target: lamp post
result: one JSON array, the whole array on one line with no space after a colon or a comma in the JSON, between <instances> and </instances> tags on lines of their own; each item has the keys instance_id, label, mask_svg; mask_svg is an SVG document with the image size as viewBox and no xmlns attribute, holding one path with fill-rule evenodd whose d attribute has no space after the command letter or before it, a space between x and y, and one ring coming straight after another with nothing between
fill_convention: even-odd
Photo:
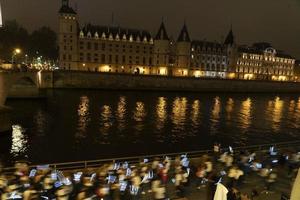
<instances>
[{"instance_id":1,"label":"lamp post","mask_svg":"<svg viewBox=\"0 0 300 200\"><path fill-rule=\"evenodd\" d=\"M11 62L13 67L14 61L15 56L21 53L21 49L17 48L15 49L14 50L12 56Z\"/></svg>"}]
</instances>

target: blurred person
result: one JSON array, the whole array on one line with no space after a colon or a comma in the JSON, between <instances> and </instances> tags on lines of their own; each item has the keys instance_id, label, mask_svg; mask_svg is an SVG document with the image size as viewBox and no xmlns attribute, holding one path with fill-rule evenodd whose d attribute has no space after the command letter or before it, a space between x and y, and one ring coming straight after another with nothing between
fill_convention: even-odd
<instances>
[{"instance_id":1,"label":"blurred person","mask_svg":"<svg viewBox=\"0 0 300 200\"><path fill-rule=\"evenodd\" d=\"M200 188L206 185L204 185L205 181L206 171L205 165L201 164L197 169L196 174L196 183L197 189L202 189Z\"/></svg>"}]
</instances>

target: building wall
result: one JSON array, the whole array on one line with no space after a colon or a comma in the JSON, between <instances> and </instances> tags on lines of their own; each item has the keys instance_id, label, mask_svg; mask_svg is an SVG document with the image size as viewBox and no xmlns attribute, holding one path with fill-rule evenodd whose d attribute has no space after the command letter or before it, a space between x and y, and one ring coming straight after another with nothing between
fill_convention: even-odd
<instances>
[{"instance_id":1,"label":"building wall","mask_svg":"<svg viewBox=\"0 0 300 200\"><path fill-rule=\"evenodd\" d=\"M141 41L139 42L122 39L122 40L114 38L109 39L99 38L92 36L88 37L84 36L79 38L79 64L81 69L85 71L113 72L116 73L133 73L150 74L150 67L153 66L153 42L149 41Z\"/></svg>"},{"instance_id":2,"label":"building wall","mask_svg":"<svg viewBox=\"0 0 300 200\"><path fill-rule=\"evenodd\" d=\"M60 14L59 17L59 32L58 36L59 48L59 59L60 67L66 69L77 70L81 70L78 66L78 33L77 35L78 28L77 15L73 14Z\"/></svg>"},{"instance_id":3,"label":"building wall","mask_svg":"<svg viewBox=\"0 0 300 200\"><path fill-rule=\"evenodd\" d=\"M263 54L254 53L240 52L237 60L236 67L236 73L238 78L243 79L252 79L265 80L284 81L293 80L295 60L290 58L279 57L275 55Z\"/></svg>"},{"instance_id":4,"label":"building wall","mask_svg":"<svg viewBox=\"0 0 300 200\"><path fill-rule=\"evenodd\" d=\"M154 90L177 91L188 91L211 92L300 92L300 88L299 83L289 82L255 81L216 79L201 79L190 77L181 77L159 76L147 75L149 76L143 76L120 74L85 72L78 72L74 71L70 72L65 71L63 72L53 72L53 88L85 88L106 89L129 90Z\"/></svg>"},{"instance_id":5,"label":"building wall","mask_svg":"<svg viewBox=\"0 0 300 200\"><path fill-rule=\"evenodd\" d=\"M225 47L219 44L215 43L210 43L202 42L199 44L193 44L191 50L191 76L200 77L223 78L227 78L228 70L228 66L227 64L228 60Z\"/></svg>"},{"instance_id":6,"label":"building wall","mask_svg":"<svg viewBox=\"0 0 300 200\"><path fill-rule=\"evenodd\" d=\"M99 72L116 73L125 73L132 74L181 76L241 79L254 79L263 80L286 81L294 80L294 66L295 60L291 58L287 58L278 56L269 52L261 53L250 53L246 51L238 51L237 45L233 44L226 45L214 43L216 47L207 45L204 49L201 47L193 46L193 42L184 41L160 40L154 40L146 37L142 38L125 35L117 35L114 33L92 33L88 30L84 31L79 31L78 18L77 14L59 14L59 59L60 67L64 69Z\"/></svg>"}]
</instances>

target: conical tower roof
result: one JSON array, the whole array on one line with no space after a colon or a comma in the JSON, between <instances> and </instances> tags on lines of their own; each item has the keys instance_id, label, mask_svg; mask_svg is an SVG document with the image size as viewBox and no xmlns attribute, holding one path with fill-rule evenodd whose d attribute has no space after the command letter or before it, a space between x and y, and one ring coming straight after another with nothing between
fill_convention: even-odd
<instances>
[{"instance_id":1,"label":"conical tower roof","mask_svg":"<svg viewBox=\"0 0 300 200\"><path fill-rule=\"evenodd\" d=\"M155 38L155 40L169 40L169 38L165 27L164 22L162 22L159 29L157 34Z\"/></svg>"},{"instance_id":2,"label":"conical tower roof","mask_svg":"<svg viewBox=\"0 0 300 200\"><path fill-rule=\"evenodd\" d=\"M224 44L227 45L233 45L235 43L234 38L234 37L233 33L232 28L231 28L225 40Z\"/></svg>"},{"instance_id":3,"label":"conical tower roof","mask_svg":"<svg viewBox=\"0 0 300 200\"><path fill-rule=\"evenodd\" d=\"M62 0L62 5L59 11L59 13L73 14L77 14L73 9L73 8L69 6L69 0Z\"/></svg>"},{"instance_id":4,"label":"conical tower roof","mask_svg":"<svg viewBox=\"0 0 300 200\"><path fill-rule=\"evenodd\" d=\"M191 42L191 41L188 31L186 24L185 22L184 25L179 35L177 42Z\"/></svg>"}]
</instances>

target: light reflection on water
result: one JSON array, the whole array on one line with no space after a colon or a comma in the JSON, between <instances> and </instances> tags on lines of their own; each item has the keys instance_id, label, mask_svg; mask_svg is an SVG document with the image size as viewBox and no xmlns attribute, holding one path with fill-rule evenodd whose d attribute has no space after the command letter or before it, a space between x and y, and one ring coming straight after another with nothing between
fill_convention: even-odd
<instances>
[{"instance_id":1,"label":"light reflection on water","mask_svg":"<svg viewBox=\"0 0 300 200\"><path fill-rule=\"evenodd\" d=\"M125 120L126 112L126 97L122 96L119 99L119 100L116 112L116 116L118 123L118 127L119 131L123 131L125 129L126 125L125 122L126 124L126 118Z\"/></svg>"},{"instance_id":2,"label":"light reflection on water","mask_svg":"<svg viewBox=\"0 0 300 200\"><path fill-rule=\"evenodd\" d=\"M157 130L162 130L164 128L166 119L167 119L167 105L166 98L162 97L160 97L159 96L158 101L156 108L157 118L156 126Z\"/></svg>"},{"instance_id":3,"label":"light reflection on water","mask_svg":"<svg viewBox=\"0 0 300 200\"><path fill-rule=\"evenodd\" d=\"M244 132L248 131L249 126L250 128L252 118L251 117L252 102L250 98L246 98L248 99L244 101L242 101L239 115L239 119L241 131Z\"/></svg>"},{"instance_id":4,"label":"light reflection on water","mask_svg":"<svg viewBox=\"0 0 300 200\"><path fill-rule=\"evenodd\" d=\"M239 145L255 144L298 139L300 135L300 95L289 95L229 94L209 94L133 92L83 91L57 91L54 96L49 98L46 102L31 104L31 101L20 101L8 102L10 106L16 109L15 122L19 123L28 130L26 136L22 133L13 133L12 137L6 140L2 139L0 145L6 143L10 145L9 155L25 154L31 156L33 160L51 159L50 155L44 157L33 152L48 151L50 147L55 146L60 151L56 152L55 162L59 158L65 162L66 154L70 155L70 161L84 159L89 155L96 160L102 156L131 156L137 153L157 153L203 149L210 149L210 145L215 141L228 144Z\"/></svg>"},{"instance_id":5,"label":"light reflection on water","mask_svg":"<svg viewBox=\"0 0 300 200\"><path fill-rule=\"evenodd\" d=\"M83 138L87 136L87 127L90 121L89 104L89 99L87 96L83 96L79 98L81 99L80 100L77 111L78 115L78 121L76 137L79 138Z\"/></svg>"},{"instance_id":6,"label":"light reflection on water","mask_svg":"<svg viewBox=\"0 0 300 200\"><path fill-rule=\"evenodd\" d=\"M218 131L218 125L220 121L219 118L220 118L221 104L220 99L218 96L214 98L214 102L211 112L211 116L210 121L211 119L211 134L213 135L217 133Z\"/></svg>"},{"instance_id":7,"label":"light reflection on water","mask_svg":"<svg viewBox=\"0 0 300 200\"><path fill-rule=\"evenodd\" d=\"M180 97L182 98L176 97L174 101L173 100L171 119L173 124L172 133L173 131L172 135L174 138L174 140L178 140L175 138L183 137L185 125L187 109L187 98L185 97Z\"/></svg>"},{"instance_id":8,"label":"light reflection on water","mask_svg":"<svg viewBox=\"0 0 300 200\"><path fill-rule=\"evenodd\" d=\"M10 152L13 156L14 157L22 156L27 157L26 152L27 152L28 144L28 139L26 135L25 134L25 130L23 130L21 126L15 125L14 127L13 125L12 136L12 144Z\"/></svg>"}]
</instances>

